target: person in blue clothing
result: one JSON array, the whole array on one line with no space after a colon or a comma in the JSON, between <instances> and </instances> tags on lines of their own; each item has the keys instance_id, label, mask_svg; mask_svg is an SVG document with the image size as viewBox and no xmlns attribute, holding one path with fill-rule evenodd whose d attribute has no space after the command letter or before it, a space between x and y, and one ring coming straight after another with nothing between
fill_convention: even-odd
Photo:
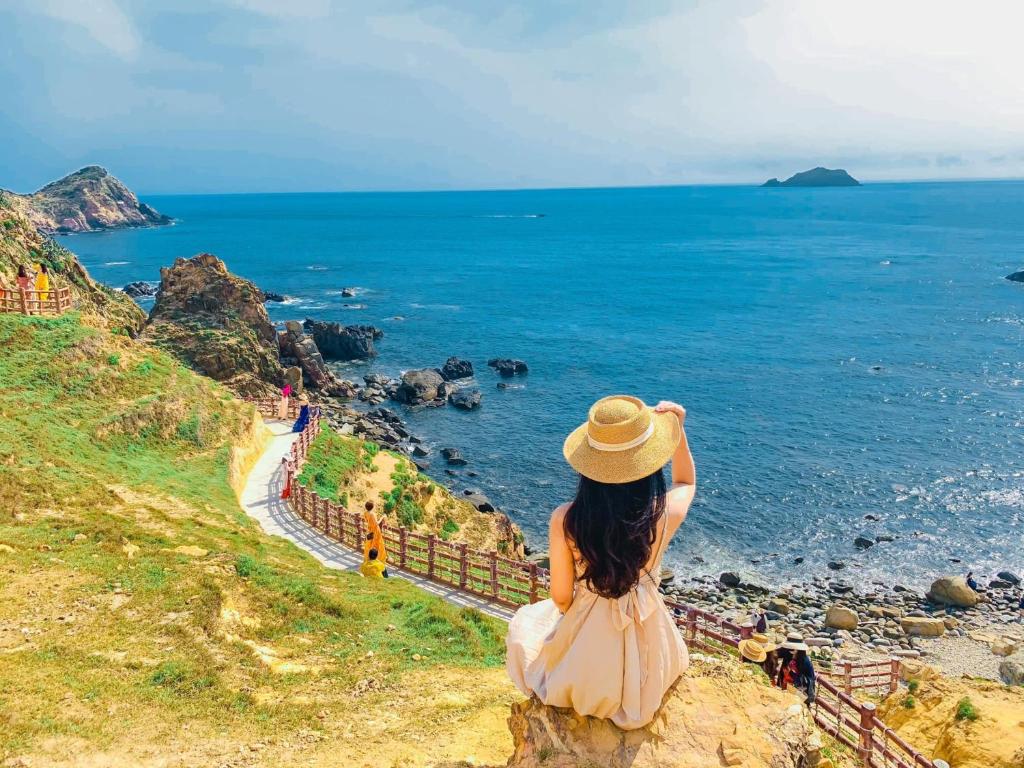
<instances>
[{"instance_id":1,"label":"person in blue clothing","mask_svg":"<svg viewBox=\"0 0 1024 768\"><path fill-rule=\"evenodd\" d=\"M791 633L780 647L779 654L779 668L776 684L784 690L790 685L804 692L806 697L805 702L809 707L814 704L816 693L816 675L813 664L808 654L809 649L804 641L803 636L797 633Z\"/></svg>"},{"instance_id":2,"label":"person in blue clothing","mask_svg":"<svg viewBox=\"0 0 1024 768\"><path fill-rule=\"evenodd\" d=\"M292 428L292 432L299 433L303 431L309 422L310 416L310 407L308 403L300 400L303 403L300 410L299 416Z\"/></svg>"},{"instance_id":3,"label":"person in blue clothing","mask_svg":"<svg viewBox=\"0 0 1024 768\"><path fill-rule=\"evenodd\" d=\"M966 583L973 591L978 592L978 585L976 581L973 577L973 571L969 571L966 576Z\"/></svg>"}]
</instances>

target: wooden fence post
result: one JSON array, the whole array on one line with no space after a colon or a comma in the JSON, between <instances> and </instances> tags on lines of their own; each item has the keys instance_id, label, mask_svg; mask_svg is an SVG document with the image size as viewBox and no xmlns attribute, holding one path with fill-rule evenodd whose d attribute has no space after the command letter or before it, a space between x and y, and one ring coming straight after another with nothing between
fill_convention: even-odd
<instances>
[{"instance_id":1,"label":"wooden fence post","mask_svg":"<svg viewBox=\"0 0 1024 768\"><path fill-rule=\"evenodd\" d=\"M890 695L896 692L898 685L900 675L901 665L900 659L895 657L890 660L891 669L890 670L889 691Z\"/></svg>"},{"instance_id":2,"label":"wooden fence post","mask_svg":"<svg viewBox=\"0 0 1024 768\"><path fill-rule=\"evenodd\" d=\"M536 563L532 562L529 565L529 603L534 605L538 600L538 575L537 573L538 567Z\"/></svg>"},{"instance_id":3,"label":"wooden fence post","mask_svg":"<svg viewBox=\"0 0 1024 768\"><path fill-rule=\"evenodd\" d=\"M754 632L754 628L752 624L746 623L740 626L740 638L743 640L751 638Z\"/></svg>"},{"instance_id":4,"label":"wooden fence post","mask_svg":"<svg viewBox=\"0 0 1024 768\"><path fill-rule=\"evenodd\" d=\"M468 548L466 543L459 543L459 561L460 565L459 580L459 588L463 590L466 588L468 579L468 567L467 552Z\"/></svg>"},{"instance_id":5,"label":"wooden fence post","mask_svg":"<svg viewBox=\"0 0 1024 768\"><path fill-rule=\"evenodd\" d=\"M362 515L357 514L355 522L356 533L358 542L356 547L361 550L365 539L364 523L364 519Z\"/></svg>"},{"instance_id":6,"label":"wooden fence post","mask_svg":"<svg viewBox=\"0 0 1024 768\"><path fill-rule=\"evenodd\" d=\"M865 768L871 768L871 759L873 748L873 738L875 706L872 702L860 703L860 747L861 759Z\"/></svg>"},{"instance_id":7,"label":"wooden fence post","mask_svg":"<svg viewBox=\"0 0 1024 768\"><path fill-rule=\"evenodd\" d=\"M407 555L407 529L403 527L399 527L400 551L400 558L399 567L404 569L406 567Z\"/></svg>"},{"instance_id":8,"label":"wooden fence post","mask_svg":"<svg viewBox=\"0 0 1024 768\"><path fill-rule=\"evenodd\" d=\"M490 577L491 587L491 593L494 598L498 598L499 594L497 564L497 551L493 550L489 554Z\"/></svg>"},{"instance_id":9,"label":"wooden fence post","mask_svg":"<svg viewBox=\"0 0 1024 768\"><path fill-rule=\"evenodd\" d=\"M436 538L434 534L430 534L428 537L427 568L427 577L430 579L434 579L435 565L435 544Z\"/></svg>"},{"instance_id":10,"label":"wooden fence post","mask_svg":"<svg viewBox=\"0 0 1024 768\"><path fill-rule=\"evenodd\" d=\"M697 623L697 610L691 607L688 607L686 613L686 630L685 637L687 645L694 644L696 639Z\"/></svg>"},{"instance_id":11,"label":"wooden fence post","mask_svg":"<svg viewBox=\"0 0 1024 768\"><path fill-rule=\"evenodd\" d=\"M852 695L852 663L846 660L843 664L843 670L844 690L848 695Z\"/></svg>"}]
</instances>

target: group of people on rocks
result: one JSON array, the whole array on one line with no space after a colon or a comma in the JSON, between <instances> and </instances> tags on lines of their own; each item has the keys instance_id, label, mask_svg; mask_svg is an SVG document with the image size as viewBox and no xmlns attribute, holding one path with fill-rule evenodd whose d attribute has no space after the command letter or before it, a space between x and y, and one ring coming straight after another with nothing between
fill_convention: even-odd
<instances>
[{"instance_id":1,"label":"group of people on rocks","mask_svg":"<svg viewBox=\"0 0 1024 768\"><path fill-rule=\"evenodd\" d=\"M38 263L34 277L29 274L29 269L24 265L19 265L14 287L18 292L27 292L36 291L26 301L29 313L41 313L44 303L50 299L50 273L46 264ZM12 290L5 283L2 276L0 276L0 290Z\"/></svg>"},{"instance_id":2,"label":"group of people on rocks","mask_svg":"<svg viewBox=\"0 0 1024 768\"><path fill-rule=\"evenodd\" d=\"M816 692L816 674L813 663L809 655L809 648L801 634L794 632L787 635L785 642L777 645L766 632L753 632L751 637L740 641L738 648L742 662L759 666L773 685L785 690L791 686L804 694L806 703L810 705L814 703Z\"/></svg>"}]
</instances>

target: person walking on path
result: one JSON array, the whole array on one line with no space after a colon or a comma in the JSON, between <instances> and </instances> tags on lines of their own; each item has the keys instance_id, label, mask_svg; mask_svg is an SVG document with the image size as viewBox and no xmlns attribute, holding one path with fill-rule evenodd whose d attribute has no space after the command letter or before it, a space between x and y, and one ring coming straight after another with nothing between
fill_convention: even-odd
<instances>
[{"instance_id":1,"label":"person walking on path","mask_svg":"<svg viewBox=\"0 0 1024 768\"><path fill-rule=\"evenodd\" d=\"M525 696L536 695L542 703L609 720L622 729L638 729L652 722L666 693L688 666L687 649L657 589L661 560L670 540L684 521L695 494L696 471L684 430L686 410L676 403L662 402L652 409L633 396L612 396L601 399L589 409L588 420L566 438L562 454L580 476L575 499L554 509L549 525L550 599L520 608L512 619L507 636L507 670L512 681ZM671 460L672 485L667 487L663 467Z\"/></svg>"},{"instance_id":2,"label":"person walking on path","mask_svg":"<svg viewBox=\"0 0 1024 768\"><path fill-rule=\"evenodd\" d=\"M383 534L381 526L374 511L374 503L371 501L366 501L364 511L364 520L367 532L364 544L364 560L368 560L370 551L376 551L378 559L383 563L387 563L387 556Z\"/></svg>"},{"instance_id":3,"label":"person walking on path","mask_svg":"<svg viewBox=\"0 0 1024 768\"><path fill-rule=\"evenodd\" d=\"M286 420L288 415L289 399L292 393L291 385L286 383L281 390L281 396L278 407L278 418L281 420Z\"/></svg>"},{"instance_id":4,"label":"person walking on path","mask_svg":"<svg viewBox=\"0 0 1024 768\"><path fill-rule=\"evenodd\" d=\"M50 281L49 273L46 264L40 263L39 270L36 275L35 282L35 288L38 293L37 297L39 304L40 311L42 311L42 306L49 299Z\"/></svg>"},{"instance_id":5,"label":"person walking on path","mask_svg":"<svg viewBox=\"0 0 1024 768\"><path fill-rule=\"evenodd\" d=\"M377 550L371 548L367 554L367 558L361 565L359 569L361 574L365 577L375 579L388 578L389 576L384 563L379 560Z\"/></svg>"}]
</instances>

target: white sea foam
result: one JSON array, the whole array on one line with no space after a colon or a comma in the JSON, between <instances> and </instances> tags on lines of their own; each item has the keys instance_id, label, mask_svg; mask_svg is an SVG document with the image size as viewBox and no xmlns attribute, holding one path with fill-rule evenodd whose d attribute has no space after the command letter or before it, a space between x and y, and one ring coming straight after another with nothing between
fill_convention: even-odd
<instances>
[{"instance_id":1,"label":"white sea foam","mask_svg":"<svg viewBox=\"0 0 1024 768\"><path fill-rule=\"evenodd\" d=\"M127 265L131 262L127 261L108 261L110 262L105 262L101 265L106 267L113 266L120 266Z\"/></svg>"}]
</instances>

